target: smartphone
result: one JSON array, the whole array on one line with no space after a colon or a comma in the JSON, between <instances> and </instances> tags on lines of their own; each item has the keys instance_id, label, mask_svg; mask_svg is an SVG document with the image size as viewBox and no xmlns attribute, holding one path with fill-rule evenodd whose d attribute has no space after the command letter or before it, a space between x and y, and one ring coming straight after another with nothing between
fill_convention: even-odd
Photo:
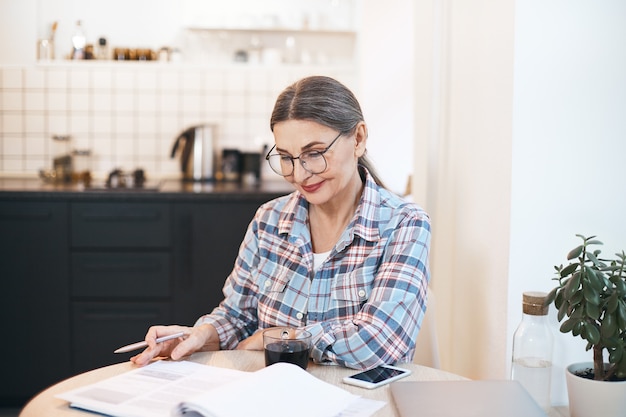
<instances>
[{"instance_id":1,"label":"smartphone","mask_svg":"<svg viewBox=\"0 0 626 417\"><path fill-rule=\"evenodd\" d=\"M397 380L405 377L411 374L410 370L388 365L383 365L378 367L343 378L344 383L368 389L373 389L390 383Z\"/></svg>"}]
</instances>

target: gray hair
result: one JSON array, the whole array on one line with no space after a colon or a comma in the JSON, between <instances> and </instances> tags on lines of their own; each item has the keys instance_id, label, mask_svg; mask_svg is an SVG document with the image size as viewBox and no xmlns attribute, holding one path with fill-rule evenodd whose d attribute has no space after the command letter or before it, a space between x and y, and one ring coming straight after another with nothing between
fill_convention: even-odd
<instances>
[{"instance_id":1,"label":"gray hair","mask_svg":"<svg viewBox=\"0 0 626 417\"><path fill-rule=\"evenodd\" d=\"M306 120L315 122L345 134L353 132L357 125L364 120L360 104L351 90L333 78L322 76L310 76L302 79L287 87L277 98L270 120L270 127L272 131L277 123L289 120ZM359 164L367 168L377 184L384 187L383 183L376 172L371 162L364 153L359 159Z\"/></svg>"}]
</instances>

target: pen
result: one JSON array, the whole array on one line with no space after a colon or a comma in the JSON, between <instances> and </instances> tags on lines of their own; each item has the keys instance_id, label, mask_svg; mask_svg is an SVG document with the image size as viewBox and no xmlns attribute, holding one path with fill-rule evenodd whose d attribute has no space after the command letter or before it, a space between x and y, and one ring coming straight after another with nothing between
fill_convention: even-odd
<instances>
[{"instance_id":1,"label":"pen","mask_svg":"<svg viewBox=\"0 0 626 417\"><path fill-rule=\"evenodd\" d=\"M148 343L145 341L138 342L121 347L114 351L115 354L120 353L124 353L140 349L148 346ZM156 343L160 343L177 338L184 336L185 334L184 332L180 332L171 335L160 337L156 339Z\"/></svg>"}]
</instances>

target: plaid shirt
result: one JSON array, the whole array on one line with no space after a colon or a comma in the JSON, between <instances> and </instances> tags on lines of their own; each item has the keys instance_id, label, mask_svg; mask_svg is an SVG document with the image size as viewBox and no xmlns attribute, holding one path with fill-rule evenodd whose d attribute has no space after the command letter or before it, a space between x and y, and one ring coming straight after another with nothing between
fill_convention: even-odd
<instances>
[{"instance_id":1,"label":"plaid shirt","mask_svg":"<svg viewBox=\"0 0 626 417\"><path fill-rule=\"evenodd\" d=\"M311 355L316 362L330 362L357 369L371 368L377 365L411 361L414 355L415 341L426 307L426 297L429 278L428 259L430 240L430 221L428 215L417 205L409 203L375 184L368 172L362 169L366 178L364 191L355 215L321 267L314 273L312 245L308 224L308 203L298 191L261 205L249 226L233 269L224 286L225 300L211 313L199 318L196 324L212 323L218 331L221 349L233 349L241 341L260 329L277 326L302 327L312 333L314 346Z\"/></svg>"}]
</instances>

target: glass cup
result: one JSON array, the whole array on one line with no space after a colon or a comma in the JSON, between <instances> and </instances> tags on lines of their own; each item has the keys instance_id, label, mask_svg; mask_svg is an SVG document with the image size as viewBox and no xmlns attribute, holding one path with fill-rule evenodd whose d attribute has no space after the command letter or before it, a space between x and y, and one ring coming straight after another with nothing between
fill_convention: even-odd
<instances>
[{"instance_id":1,"label":"glass cup","mask_svg":"<svg viewBox=\"0 0 626 417\"><path fill-rule=\"evenodd\" d=\"M307 331L293 328L282 327L266 329L263 333L263 343L265 355L265 365L268 366L278 362L282 362L291 363L299 366L303 369L307 368L309 360L309 354L311 347L311 333Z\"/></svg>"}]
</instances>

